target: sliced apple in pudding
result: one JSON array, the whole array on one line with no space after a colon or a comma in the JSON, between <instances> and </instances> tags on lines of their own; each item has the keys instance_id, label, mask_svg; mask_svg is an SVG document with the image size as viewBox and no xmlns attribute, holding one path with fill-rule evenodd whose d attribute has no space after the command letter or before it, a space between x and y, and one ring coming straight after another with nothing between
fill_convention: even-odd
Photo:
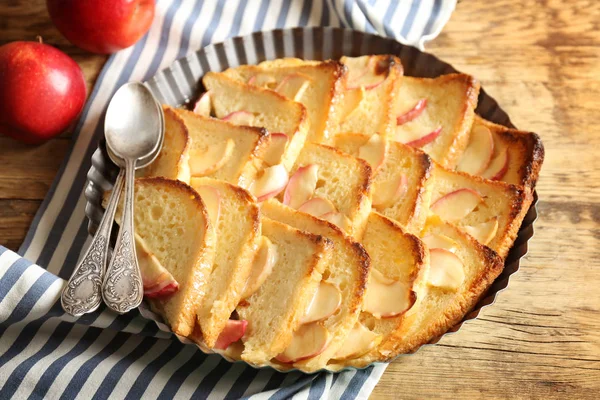
<instances>
[{"instance_id":1,"label":"sliced apple in pudding","mask_svg":"<svg viewBox=\"0 0 600 400\"><path fill-rule=\"evenodd\" d=\"M283 133L271 133L271 143L268 148L266 152L263 156L263 160L269 165L274 165L280 162L283 154L285 150L289 139L287 135Z\"/></svg>"},{"instance_id":2,"label":"sliced apple in pudding","mask_svg":"<svg viewBox=\"0 0 600 400\"><path fill-rule=\"evenodd\" d=\"M261 176L252 183L250 187L250 192L256 197L258 202L262 202L275 196L285 189L288 182L288 172L282 164L277 164L264 170Z\"/></svg>"},{"instance_id":3,"label":"sliced apple in pudding","mask_svg":"<svg viewBox=\"0 0 600 400\"><path fill-rule=\"evenodd\" d=\"M431 286L447 289L454 290L459 288L465 279L464 267L460 258L452 252L445 249L438 248L430 249L430 267L427 278L428 282Z\"/></svg>"},{"instance_id":4,"label":"sliced apple in pudding","mask_svg":"<svg viewBox=\"0 0 600 400\"><path fill-rule=\"evenodd\" d=\"M405 123L409 122L415 119L422 114L425 109L427 105L427 99L424 98L418 101L413 108L402 114L397 116L396 123L397 121L397 125L401 125Z\"/></svg>"},{"instance_id":5,"label":"sliced apple in pudding","mask_svg":"<svg viewBox=\"0 0 600 400\"><path fill-rule=\"evenodd\" d=\"M143 239L135 234L136 253L142 277L144 289L144 296L151 298L158 298L170 295L178 290L178 284L174 278L162 265L154 255L147 247Z\"/></svg>"},{"instance_id":6,"label":"sliced apple in pudding","mask_svg":"<svg viewBox=\"0 0 600 400\"><path fill-rule=\"evenodd\" d=\"M293 337L289 345L284 352L278 355L275 359L280 362L285 363L291 363L316 356L324 351L329 341L329 332L323 325L317 322L307 324L303 324L294 332Z\"/></svg>"},{"instance_id":7,"label":"sliced apple in pudding","mask_svg":"<svg viewBox=\"0 0 600 400\"><path fill-rule=\"evenodd\" d=\"M237 125L248 126L252 126L255 118L254 114L246 111L236 111L229 114L221 119Z\"/></svg>"},{"instance_id":8,"label":"sliced apple in pudding","mask_svg":"<svg viewBox=\"0 0 600 400\"><path fill-rule=\"evenodd\" d=\"M440 134L442 130L442 127L438 127L438 128L431 132L427 133L412 133L408 134L405 132L396 135L398 141L412 147L420 148L434 141Z\"/></svg>"},{"instance_id":9,"label":"sliced apple in pudding","mask_svg":"<svg viewBox=\"0 0 600 400\"><path fill-rule=\"evenodd\" d=\"M364 145L360 147L358 153L358 157L368 162L371 166L374 171L378 169L385 160L386 154L388 147L387 141L382 138L379 134L374 134Z\"/></svg>"},{"instance_id":10,"label":"sliced apple in pudding","mask_svg":"<svg viewBox=\"0 0 600 400\"><path fill-rule=\"evenodd\" d=\"M339 114L339 119L342 123L355 109L357 109L359 105L363 99L364 95L364 90L361 88L354 88L356 89L347 90L343 92L342 106L338 112Z\"/></svg>"},{"instance_id":11,"label":"sliced apple in pudding","mask_svg":"<svg viewBox=\"0 0 600 400\"><path fill-rule=\"evenodd\" d=\"M246 331L248 324L247 320L231 320L230 318L227 322L222 332L220 333L218 338L214 347L215 349L224 350L228 348L231 344L236 342L241 339L244 335Z\"/></svg>"},{"instance_id":12,"label":"sliced apple in pudding","mask_svg":"<svg viewBox=\"0 0 600 400\"><path fill-rule=\"evenodd\" d=\"M235 143L233 139L229 138L227 140L211 145L204 151L201 152L196 150L191 152L189 161L190 173L193 176L206 176L222 168L232 155L235 147Z\"/></svg>"},{"instance_id":13,"label":"sliced apple in pudding","mask_svg":"<svg viewBox=\"0 0 600 400\"><path fill-rule=\"evenodd\" d=\"M319 218L323 219L337 226L344 231L348 231L347 230L350 225L350 223L347 217L341 213L336 211L332 212L331 212L321 215Z\"/></svg>"},{"instance_id":14,"label":"sliced apple in pudding","mask_svg":"<svg viewBox=\"0 0 600 400\"><path fill-rule=\"evenodd\" d=\"M453 253L455 252L459 245L455 240L445 235L441 234L428 234L421 239L430 249L437 248L445 249Z\"/></svg>"},{"instance_id":15,"label":"sliced apple in pudding","mask_svg":"<svg viewBox=\"0 0 600 400\"><path fill-rule=\"evenodd\" d=\"M431 211L442 219L449 222L455 222L460 220L473 211L484 199L479 193L471 189L463 188L449 193L443 196L433 203L431 207Z\"/></svg>"},{"instance_id":16,"label":"sliced apple in pudding","mask_svg":"<svg viewBox=\"0 0 600 400\"><path fill-rule=\"evenodd\" d=\"M319 166L316 164L311 164L300 167L291 177L284 193L283 204L287 205L295 209L297 209L312 197L316 187L318 179L318 174Z\"/></svg>"},{"instance_id":17,"label":"sliced apple in pudding","mask_svg":"<svg viewBox=\"0 0 600 400\"><path fill-rule=\"evenodd\" d=\"M277 86L277 81L275 77L269 74L265 73L260 73L250 77L247 83L251 85L272 89Z\"/></svg>"},{"instance_id":18,"label":"sliced apple in pudding","mask_svg":"<svg viewBox=\"0 0 600 400\"><path fill-rule=\"evenodd\" d=\"M481 175L482 177L493 180L501 180L504 176L508 170L509 164L509 156L508 149L506 148L499 152L497 156L492 159L489 165L485 171Z\"/></svg>"},{"instance_id":19,"label":"sliced apple in pudding","mask_svg":"<svg viewBox=\"0 0 600 400\"><path fill-rule=\"evenodd\" d=\"M298 212L299 211L312 215L316 217L320 217L326 214L331 213L336 211L336 207L334 206L332 202L324 198L317 197L313 197L298 208Z\"/></svg>"},{"instance_id":20,"label":"sliced apple in pudding","mask_svg":"<svg viewBox=\"0 0 600 400\"><path fill-rule=\"evenodd\" d=\"M382 275L378 270L372 270L367 287L366 294L363 301L363 311L367 312L378 318L388 318L398 316L405 312L414 304L415 296L409 285L403 282L396 280L391 280Z\"/></svg>"},{"instance_id":21,"label":"sliced apple in pudding","mask_svg":"<svg viewBox=\"0 0 600 400\"><path fill-rule=\"evenodd\" d=\"M278 256L276 247L267 237L261 236L258 250L253 261L252 267L244 291L243 298L247 298L257 291L271 273L275 264L276 264Z\"/></svg>"},{"instance_id":22,"label":"sliced apple in pudding","mask_svg":"<svg viewBox=\"0 0 600 400\"><path fill-rule=\"evenodd\" d=\"M321 281L301 321L304 324L313 322L323 320L334 314L340 307L342 298L340 290L332 283Z\"/></svg>"},{"instance_id":23,"label":"sliced apple in pudding","mask_svg":"<svg viewBox=\"0 0 600 400\"><path fill-rule=\"evenodd\" d=\"M293 73L283 78L283 79L275 89L275 91L281 94L289 99L296 101L300 101L304 93L309 86L312 78L305 74L299 73Z\"/></svg>"},{"instance_id":24,"label":"sliced apple in pudding","mask_svg":"<svg viewBox=\"0 0 600 400\"><path fill-rule=\"evenodd\" d=\"M383 65L378 65L378 62L382 62L384 61L379 61L377 57L369 57L369 58L365 65L364 59L358 58L353 59L351 58L346 59L345 63L348 67L350 72L348 76L346 87L349 89L353 89L362 87L366 90L370 90L375 88L383 83L387 77L387 73L379 73L379 71L387 71L387 67Z\"/></svg>"},{"instance_id":25,"label":"sliced apple in pudding","mask_svg":"<svg viewBox=\"0 0 600 400\"><path fill-rule=\"evenodd\" d=\"M210 95L210 91L206 91L208 92L203 93L199 99L196 103L193 110L194 113L207 117L211 116L212 108L212 101Z\"/></svg>"},{"instance_id":26,"label":"sliced apple in pudding","mask_svg":"<svg viewBox=\"0 0 600 400\"><path fill-rule=\"evenodd\" d=\"M493 240L496 235L498 228L499 224L499 220L497 216L485 222L472 226L464 226L462 229L467 233L473 237L482 244L486 245Z\"/></svg>"},{"instance_id":27,"label":"sliced apple in pudding","mask_svg":"<svg viewBox=\"0 0 600 400\"><path fill-rule=\"evenodd\" d=\"M400 174L400 175L382 182L378 182L378 184L374 186L372 198L372 203L375 208L388 208L397 202L408 190L408 180L405 174Z\"/></svg>"},{"instance_id":28,"label":"sliced apple in pudding","mask_svg":"<svg viewBox=\"0 0 600 400\"><path fill-rule=\"evenodd\" d=\"M369 330L359 322L356 323L346 338L343 344L333 357L336 360L342 360L356 358L361 356L378 346L382 339L382 336Z\"/></svg>"},{"instance_id":29,"label":"sliced apple in pudding","mask_svg":"<svg viewBox=\"0 0 600 400\"><path fill-rule=\"evenodd\" d=\"M221 197L219 191L215 188L211 186L205 185L201 185L194 188L197 191L206 207L212 225L216 227L219 219L220 213L220 209Z\"/></svg>"},{"instance_id":30,"label":"sliced apple in pudding","mask_svg":"<svg viewBox=\"0 0 600 400\"><path fill-rule=\"evenodd\" d=\"M491 162L494 151L494 143L491 131L486 126L476 126L471 132L469 144L462 156L457 168L458 171L462 171L474 175L478 175L487 169Z\"/></svg>"}]
</instances>

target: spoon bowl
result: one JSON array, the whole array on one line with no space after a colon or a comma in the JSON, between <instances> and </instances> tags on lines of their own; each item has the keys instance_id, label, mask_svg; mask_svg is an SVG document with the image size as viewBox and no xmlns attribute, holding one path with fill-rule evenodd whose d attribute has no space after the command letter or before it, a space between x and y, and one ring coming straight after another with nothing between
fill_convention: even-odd
<instances>
[{"instance_id":1,"label":"spoon bowl","mask_svg":"<svg viewBox=\"0 0 600 400\"><path fill-rule=\"evenodd\" d=\"M164 135L164 122L161 108L149 89L140 82L130 82L119 88L113 97L106 112L105 123L105 134L107 145L113 155L118 156L113 161L124 168L124 159L130 159L144 161L158 154L159 147L162 143L161 139ZM136 169L142 167L136 165Z\"/></svg>"}]
</instances>

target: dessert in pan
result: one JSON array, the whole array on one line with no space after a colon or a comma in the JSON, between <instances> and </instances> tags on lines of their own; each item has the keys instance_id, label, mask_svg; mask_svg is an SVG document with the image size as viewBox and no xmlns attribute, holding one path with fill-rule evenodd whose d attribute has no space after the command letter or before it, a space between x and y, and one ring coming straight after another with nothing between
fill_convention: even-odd
<instances>
[{"instance_id":1,"label":"dessert in pan","mask_svg":"<svg viewBox=\"0 0 600 400\"><path fill-rule=\"evenodd\" d=\"M191 111L164 106L166 129L164 147L156 162L139 173L135 199L138 254L148 302L174 332L214 351L256 365L313 372L324 368L335 370L388 361L400 354L412 352L456 325L475 305L503 269L505 259L533 199L533 192L544 154L539 136L493 124L475 114L480 83L466 74L450 74L431 79L404 76L400 59L389 54L323 61L287 58L207 73L202 80L204 89Z\"/></svg>"}]
</instances>

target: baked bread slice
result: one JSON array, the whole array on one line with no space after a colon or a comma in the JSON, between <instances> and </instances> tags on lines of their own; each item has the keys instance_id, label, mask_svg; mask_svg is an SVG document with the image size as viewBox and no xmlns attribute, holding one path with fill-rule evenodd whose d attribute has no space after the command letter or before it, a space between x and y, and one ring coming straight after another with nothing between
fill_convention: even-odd
<instances>
[{"instance_id":1,"label":"baked bread slice","mask_svg":"<svg viewBox=\"0 0 600 400\"><path fill-rule=\"evenodd\" d=\"M203 340L208 347L214 347L220 334L242 297L243 293L240 288L244 287L249 276L261 233L260 212L250 193L243 189L223 181L207 178L191 178L191 185L200 195L209 210L211 222L215 229L216 240L214 261L207 280L209 284L205 290L204 298L198 309L197 316Z\"/></svg>"},{"instance_id":2,"label":"baked bread slice","mask_svg":"<svg viewBox=\"0 0 600 400\"><path fill-rule=\"evenodd\" d=\"M239 124L266 128L272 135L277 134L287 136L283 147L273 142L264 158L268 165L283 164L289 172L305 142L309 128L309 122L305 107L301 104L288 99L274 91L247 84L236 80L222 73L208 72L203 79L203 84L209 93L213 111L217 118L223 118Z\"/></svg>"},{"instance_id":3,"label":"baked bread slice","mask_svg":"<svg viewBox=\"0 0 600 400\"><path fill-rule=\"evenodd\" d=\"M374 172L372 188L372 205L375 210L398 223L410 233L419 234L425 223L428 213L431 198L432 184L431 173L433 165L430 157L423 152L395 141L387 141L374 135L370 138L366 135L349 133L337 135L335 139L335 147L355 157L361 157L370 164Z\"/></svg>"},{"instance_id":4,"label":"baked bread slice","mask_svg":"<svg viewBox=\"0 0 600 400\"><path fill-rule=\"evenodd\" d=\"M395 111L396 123L394 139L403 143L423 149L427 153L436 161L447 167L455 167L469 140L469 134L473 120L480 87L479 83L471 76L463 74L449 74L434 78L403 77L400 89L396 96Z\"/></svg>"},{"instance_id":5,"label":"baked bread slice","mask_svg":"<svg viewBox=\"0 0 600 400\"><path fill-rule=\"evenodd\" d=\"M370 331L362 333L372 340L364 342L351 337L343 346L343 351L337 355L337 359L331 360L330 367L337 370L336 365L344 365L349 359L352 366L364 366L376 361L388 359L395 350L406 314L414 306L416 299L416 287L429 265L429 255L425 246L418 237L405 232L397 223L376 212L372 212L369 216L368 224L361 242L371 257L372 263L371 275L366 288L366 295L359 321L361 328ZM351 334L357 335L356 331Z\"/></svg>"},{"instance_id":6,"label":"baked bread slice","mask_svg":"<svg viewBox=\"0 0 600 400\"><path fill-rule=\"evenodd\" d=\"M300 154L294 167L290 173L290 179L284 193L279 197L283 203L301 211L329 221L341 228L347 234L354 237L360 237L371 208L371 192L372 170L366 161L349 155L329 146L312 143L307 143Z\"/></svg>"},{"instance_id":7,"label":"baked bread slice","mask_svg":"<svg viewBox=\"0 0 600 400\"><path fill-rule=\"evenodd\" d=\"M191 140L189 147L189 152L190 175L198 177L202 176L225 181L244 188L248 188L255 178L262 165L262 159L266 153L271 143L271 137L265 129L256 127L240 126L214 118L205 117L183 109L175 109L176 114L183 122L189 133ZM230 149L226 149L228 142L231 143ZM207 163L203 160L212 160Z\"/></svg>"},{"instance_id":8,"label":"baked bread slice","mask_svg":"<svg viewBox=\"0 0 600 400\"><path fill-rule=\"evenodd\" d=\"M244 65L224 71L225 74L237 80L257 86L274 90L292 100L299 102L305 106L310 125L307 140L314 142L325 142L329 136L329 129L328 122L331 123L330 114L338 92L344 70L343 65L336 61L330 60L313 64L299 62L292 65L279 64L268 61L255 65Z\"/></svg>"},{"instance_id":9,"label":"baked bread slice","mask_svg":"<svg viewBox=\"0 0 600 400\"><path fill-rule=\"evenodd\" d=\"M210 221L206 207L196 191L183 182L162 177L137 178L135 183L134 214L135 232L143 241L145 246L165 269L169 272L179 285L178 290L173 294L164 297L150 298L146 297L153 309L163 317L176 334L187 336L192 333L195 323L197 310L202 300L215 255L215 233ZM106 205L111 192L105 192L102 203ZM116 221L121 221L121 204L117 210Z\"/></svg>"},{"instance_id":10,"label":"baked bread slice","mask_svg":"<svg viewBox=\"0 0 600 400\"><path fill-rule=\"evenodd\" d=\"M165 128L165 134L163 146L155 161L146 167L136 172L136 176L143 177L160 176L171 179L176 179L189 184L190 174L190 170L188 162L191 143L190 133L184 122L179 116L174 109L166 105L162 105L163 109Z\"/></svg>"},{"instance_id":11,"label":"baked bread slice","mask_svg":"<svg viewBox=\"0 0 600 400\"><path fill-rule=\"evenodd\" d=\"M336 226L328 222L290 208L273 199L262 203L261 208L264 216L287 224L297 229L326 237L332 241L333 248L330 262L325 267L322 282L334 285L342 295L338 310L322 320L331 338L323 352L313 357L293 363L294 367L311 372L324 368L326 364L335 354L343 343L347 335L355 324L360 313L363 296L368 276L370 261L368 254L360 244L346 235Z\"/></svg>"},{"instance_id":12,"label":"baked bread slice","mask_svg":"<svg viewBox=\"0 0 600 400\"><path fill-rule=\"evenodd\" d=\"M532 193L521 186L517 186L498 181L493 181L461 172L452 171L440 166L436 165L433 172L433 187L430 210L431 213L437 215L442 219L455 225L495 251L504 259L507 255L518 233L519 229L533 199Z\"/></svg>"},{"instance_id":13,"label":"baked bread slice","mask_svg":"<svg viewBox=\"0 0 600 400\"><path fill-rule=\"evenodd\" d=\"M457 166L457 170L495 180L499 180L531 189L535 187L544 157L544 148L539 136L532 132L526 132L508 128L488 121L475 114L474 122L471 131L469 143Z\"/></svg>"},{"instance_id":14,"label":"baked bread slice","mask_svg":"<svg viewBox=\"0 0 600 400\"><path fill-rule=\"evenodd\" d=\"M371 135L378 133L385 138L391 138L394 132L395 122L395 116L393 107L395 103L395 97L399 90L403 71L400 60L396 56L385 55L355 57L343 57L339 60L347 67L348 71L344 78L344 89L339 99L334 106L334 110L332 114L331 130L330 135L332 139L337 134L350 132Z\"/></svg>"},{"instance_id":15,"label":"baked bread slice","mask_svg":"<svg viewBox=\"0 0 600 400\"><path fill-rule=\"evenodd\" d=\"M330 241L324 237L303 232L287 225L267 218L262 218L262 234L272 242L276 249L276 261L269 275L256 292L239 304L236 310L240 320L245 320L248 324L247 330L243 338L244 348L241 357L244 361L257 365L266 365L288 347L296 330L301 324L301 319L315 293L322 278L322 274L330 260L332 245Z\"/></svg>"}]
</instances>

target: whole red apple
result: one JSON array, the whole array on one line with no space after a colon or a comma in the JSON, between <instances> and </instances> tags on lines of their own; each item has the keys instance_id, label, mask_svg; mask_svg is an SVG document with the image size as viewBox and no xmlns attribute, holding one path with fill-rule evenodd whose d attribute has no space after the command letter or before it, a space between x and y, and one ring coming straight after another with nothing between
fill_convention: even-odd
<instances>
[{"instance_id":1,"label":"whole red apple","mask_svg":"<svg viewBox=\"0 0 600 400\"><path fill-rule=\"evenodd\" d=\"M155 5L154 0L47 0L47 7L52 20L58 29L70 42L79 47L94 53L107 54L129 47L138 41L148 30L154 17Z\"/></svg>"},{"instance_id":2,"label":"whole red apple","mask_svg":"<svg viewBox=\"0 0 600 400\"><path fill-rule=\"evenodd\" d=\"M86 86L83 74L77 63L63 52L51 46L36 42L17 41L0 46L0 133L5 134L27 143L35 144L55 136L66 130L79 114L85 102L86 96Z\"/></svg>"}]
</instances>

